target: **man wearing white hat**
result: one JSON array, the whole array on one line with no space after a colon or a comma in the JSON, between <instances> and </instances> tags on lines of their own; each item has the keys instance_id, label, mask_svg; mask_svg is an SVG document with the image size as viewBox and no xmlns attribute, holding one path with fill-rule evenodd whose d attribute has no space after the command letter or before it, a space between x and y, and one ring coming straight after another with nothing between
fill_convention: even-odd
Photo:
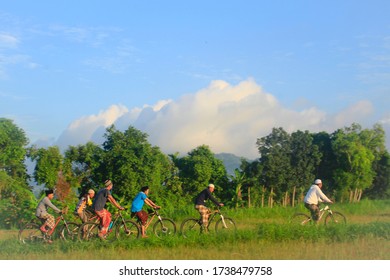
<instances>
[{"instance_id":1,"label":"man wearing white hat","mask_svg":"<svg viewBox=\"0 0 390 280\"><path fill-rule=\"evenodd\" d=\"M215 197L212 194L213 191L214 193L215 187L213 184L209 184L207 188L206 188L201 192L198 195L195 200L195 209L197 209L200 214L202 218L202 230L207 231L208 222L208 218L211 213L211 212L205 205L206 202L209 198L215 205L219 206L223 206L224 204L217 201Z\"/></svg>"},{"instance_id":2,"label":"man wearing white hat","mask_svg":"<svg viewBox=\"0 0 390 280\"><path fill-rule=\"evenodd\" d=\"M318 207L319 202L322 202L333 203L321 190L322 186L322 182L320 179L316 179L313 185L311 186L304 199L304 204L306 208L310 210L312 218L312 220L316 223L318 222L319 216L319 205Z\"/></svg>"}]
</instances>

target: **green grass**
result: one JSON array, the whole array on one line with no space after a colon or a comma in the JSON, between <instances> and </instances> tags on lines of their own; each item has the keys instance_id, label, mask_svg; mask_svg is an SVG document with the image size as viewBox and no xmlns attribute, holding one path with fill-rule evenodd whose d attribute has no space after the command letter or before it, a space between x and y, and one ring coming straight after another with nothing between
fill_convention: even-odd
<instances>
[{"instance_id":1,"label":"green grass","mask_svg":"<svg viewBox=\"0 0 390 280\"><path fill-rule=\"evenodd\" d=\"M168 259L197 260L220 259L267 259L284 260L307 259L373 260L380 259L390 259L390 211L390 203L386 201L364 201L356 204L334 205L334 209L345 214L347 218L347 225L341 225L326 227L322 224L303 226L290 223L289 218L296 212L308 212L302 206L285 208L281 207L249 209L225 210L224 214L236 220L238 231L234 234L216 234L212 231L208 234L186 238L179 235L162 240L155 237L130 241L125 240L106 243L98 241L94 242L62 242L58 239L52 244L40 244L28 245L20 244L17 239L17 231L0 231L0 259L40 259L44 260L53 259L110 259L114 260L123 259ZM184 216L175 217L178 228Z\"/></svg>"}]
</instances>

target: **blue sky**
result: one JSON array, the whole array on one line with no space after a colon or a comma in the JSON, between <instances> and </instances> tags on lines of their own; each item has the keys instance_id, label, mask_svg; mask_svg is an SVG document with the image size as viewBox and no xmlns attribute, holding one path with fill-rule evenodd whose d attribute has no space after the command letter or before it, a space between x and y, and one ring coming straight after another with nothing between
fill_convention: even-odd
<instances>
[{"instance_id":1,"label":"blue sky","mask_svg":"<svg viewBox=\"0 0 390 280\"><path fill-rule=\"evenodd\" d=\"M0 1L0 117L10 118L27 133L31 144L68 146L82 144L90 140L100 143L105 128L114 123L120 130L132 125L149 134L151 143L160 146L165 153L178 152L185 153L199 145L208 144L214 152L229 152L252 158L256 157L255 139L269 134L273 127L282 127L291 132L298 130L323 131L331 132L355 122L369 128L380 122L386 130L389 149L390 119L390 2L386 1L119 1Z\"/></svg>"}]
</instances>

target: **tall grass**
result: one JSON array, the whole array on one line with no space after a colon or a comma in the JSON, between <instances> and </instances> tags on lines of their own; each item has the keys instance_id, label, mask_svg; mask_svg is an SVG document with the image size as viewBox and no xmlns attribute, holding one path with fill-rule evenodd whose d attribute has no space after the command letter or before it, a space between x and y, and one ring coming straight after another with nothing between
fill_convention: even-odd
<instances>
[{"instance_id":1,"label":"tall grass","mask_svg":"<svg viewBox=\"0 0 390 280\"><path fill-rule=\"evenodd\" d=\"M308 212L302 206L283 208L285 207L240 209L233 210L223 209L225 215L231 217L236 221L238 230L235 234L217 234L212 231L208 234L184 238L179 234L166 239L159 239L150 235L150 238L130 241L126 240L116 241L112 243L97 242L66 242L56 241L52 244L40 244L28 245L20 244L17 239L17 231L0 231L0 259L147 259L295 259L390 259L389 243L390 239L390 201L363 201L357 204L346 204L334 205L333 209L343 212L347 218L347 225L338 225L325 228L324 224L303 226L289 223L289 218L296 212ZM195 210L189 208L173 217L177 223L178 228L185 217L198 215Z\"/></svg>"}]
</instances>

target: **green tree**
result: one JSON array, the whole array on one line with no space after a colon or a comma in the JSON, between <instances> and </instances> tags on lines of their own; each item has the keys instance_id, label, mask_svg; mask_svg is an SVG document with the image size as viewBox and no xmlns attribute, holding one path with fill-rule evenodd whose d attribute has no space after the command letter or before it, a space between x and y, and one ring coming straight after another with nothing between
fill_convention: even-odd
<instances>
[{"instance_id":1,"label":"green tree","mask_svg":"<svg viewBox=\"0 0 390 280\"><path fill-rule=\"evenodd\" d=\"M297 187L301 194L302 194L307 187L313 180L316 176L315 171L321 160L321 155L317 145L313 144L313 138L308 131L303 132L298 130L298 131L291 134L291 157L290 155L291 173L289 174L288 183L289 187L288 191L292 191L292 188Z\"/></svg>"},{"instance_id":2,"label":"green tree","mask_svg":"<svg viewBox=\"0 0 390 280\"><path fill-rule=\"evenodd\" d=\"M25 164L26 152L25 146L29 143L25 135L24 131L15 125L11 120L0 118L0 228L9 228L20 225L19 223L27 219L31 219L31 214L36 205L36 200L27 182L28 177Z\"/></svg>"},{"instance_id":3,"label":"green tree","mask_svg":"<svg viewBox=\"0 0 390 280\"><path fill-rule=\"evenodd\" d=\"M65 151L65 163L69 168L71 172L70 180L80 193L86 193L88 189L95 188L101 184L105 180L102 174L104 171L104 165L103 161L104 157L104 151L101 147L96 144L92 142L87 142L85 145L71 146Z\"/></svg>"},{"instance_id":4,"label":"green tree","mask_svg":"<svg viewBox=\"0 0 390 280\"><path fill-rule=\"evenodd\" d=\"M206 187L210 183L215 184L218 189L218 193L222 195L222 190L226 189L227 185L227 173L222 161L216 158L207 145L201 145L188 153L188 155L175 160L175 163L179 170L179 175L183 183L182 188L184 193L192 196L196 194Z\"/></svg>"},{"instance_id":5,"label":"green tree","mask_svg":"<svg viewBox=\"0 0 390 280\"><path fill-rule=\"evenodd\" d=\"M366 137L367 133L362 131L361 126L357 124L353 124L351 127L347 127L338 130L334 133L334 137L332 142L332 146L335 153L338 166L334 174L334 178L335 182L339 188L336 196L340 199L347 197L349 192L355 190L363 190L368 188L372 185L375 175L373 168L373 163L375 159L375 154L371 147L368 146L367 138Z\"/></svg>"},{"instance_id":6,"label":"green tree","mask_svg":"<svg viewBox=\"0 0 390 280\"><path fill-rule=\"evenodd\" d=\"M136 194L143 185L150 185L153 193L157 194L162 191L164 183L171 175L171 164L168 156L163 154L158 147L152 146L147 140L148 135L138 130L131 126L124 132L118 131L114 125L107 129L105 136L106 140L103 144L104 155L103 158L103 163L100 167L100 171L104 178L111 178L115 185L115 191L120 196L130 199Z\"/></svg>"},{"instance_id":7,"label":"green tree","mask_svg":"<svg viewBox=\"0 0 390 280\"><path fill-rule=\"evenodd\" d=\"M245 181L245 173L240 171L239 169L235 169L234 172L234 176L231 175L229 176L231 181L230 182L234 191L232 196L232 200L235 208L236 208L244 206L243 195L243 188Z\"/></svg>"},{"instance_id":8,"label":"green tree","mask_svg":"<svg viewBox=\"0 0 390 280\"><path fill-rule=\"evenodd\" d=\"M4 170L7 174L14 178L22 178L23 180L27 180L27 175L25 163L24 163L26 155L26 150L25 148L29 141L25 135L25 132L14 124L12 120L0 118L0 170Z\"/></svg>"},{"instance_id":9,"label":"green tree","mask_svg":"<svg viewBox=\"0 0 390 280\"><path fill-rule=\"evenodd\" d=\"M249 161L242 158L240 168L245 175L245 179L243 183L244 188L247 192L248 200L248 206L263 206L264 202L262 199L264 198L263 188L264 182L262 179L263 170L263 166L259 160Z\"/></svg>"},{"instance_id":10,"label":"green tree","mask_svg":"<svg viewBox=\"0 0 390 280\"><path fill-rule=\"evenodd\" d=\"M276 196L277 197L281 197L282 193L287 190L291 172L291 136L281 127L279 128L273 128L271 134L256 140L258 141L256 142L260 156L259 160L262 166L262 179L266 187L270 190L272 189Z\"/></svg>"},{"instance_id":11,"label":"green tree","mask_svg":"<svg viewBox=\"0 0 390 280\"><path fill-rule=\"evenodd\" d=\"M321 132L312 134L313 138L313 144L317 146L321 155L321 159L320 163L316 167L316 169L314 173L316 178L319 178L323 180L326 187L328 191L333 192L335 185L335 183L333 179L333 175L337 167L337 163L336 156L333 150L332 145L332 137L329 133L325 132Z\"/></svg>"},{"instance_id":12,"label":"green tree","mask_svg":"<svg viewBox=\"0 0 390 280\"><path fill-rule=\"evenodd\" d=\"M32 147L29 151L29 157L36 162L36 163L33 175L35 180L39 184L43 184L46 188L50 189L54 188L58 180L59 175L62 170L63 164L63 157L58 147L56 146L52 146L47 148L38 148Z\"/></svg>"},{"instance_id":13,"label":"green tree","mask_svg":"<svg viewBox=\"0 0 390 280\"><path fill-rule=\"evenodd\" d=\"M390 154L386 151L382 153L380 158L374 162L374 168L376 175L372 185L365 193L369 197L375 199L386 199L390 198Z\"/></svg>"}]
</instances>

